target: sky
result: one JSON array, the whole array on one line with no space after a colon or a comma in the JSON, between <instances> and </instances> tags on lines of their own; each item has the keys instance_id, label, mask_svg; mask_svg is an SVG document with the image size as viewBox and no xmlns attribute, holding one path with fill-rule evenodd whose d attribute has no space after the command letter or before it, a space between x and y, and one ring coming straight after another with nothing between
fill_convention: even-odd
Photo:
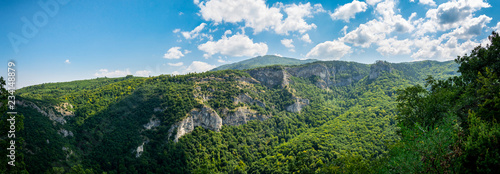
<instances>
[{"instance_id":1,"label":"sky","mask_svg":"<svg viewBox=\"0 0 500 174\"><path fill-rule=\"evenodd\" d=\"M406 62L426 60L447 61L468 53L476 46L488 44L487 37L495 30L500 30L499 1L493 0L365 0L312 1L296 0L289 1L263 0L162 0L154 1L132 0L87 1L79 0L62 0L16 1L0 0L0 72L0 76L7 76L7 62L12 61L16 62L17 88L42 83L69 81L102 77L119 77L127 75L142 76L156 76L162 74L181 74L206 71L221 65L240 61L262 55L274 55L302 59L337 60L372 63L379 59L394 62Z\"/></svg>"}]
</instances>

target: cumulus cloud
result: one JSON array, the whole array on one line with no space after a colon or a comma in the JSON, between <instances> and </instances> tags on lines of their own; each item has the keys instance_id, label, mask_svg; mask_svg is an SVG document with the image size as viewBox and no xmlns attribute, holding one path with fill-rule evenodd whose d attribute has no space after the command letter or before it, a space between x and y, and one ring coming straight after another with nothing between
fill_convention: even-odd
<instances>
[{"instance_id":1,"label":"cumulus cloud","mask_svg":"<svg viewBox=\"0 0 500 174\"><path fill-rule=\"evenodd\" d=\"M147 77L150 75L151 71L147 70L139 70L141 71L136 71L134 75L134 76Z\"/></svg>"},{"instance_id":2,"label":"cumulus cloud","mask_svg":"<svg viewBox=\"0 0 500 174\"><path fill-rule=\"evenodd\" d=\"M308 34L307 33L303 35L301 35L303 36L299 39L307 43L312 43L312 42Z\"/></svg>"},{"instance_id":3,"label":"cumulus cloud","mask_svg":"<svg viewBox=\"0 0 500 174\"><path fill-rule=\"evenodd\" d=\"M432 6L436 6L436 3L432 0L419 0L419 4L427 5ZM410 0L410 2L415 2L415 0Z\"/></svg>"},{"instance_id":4,"label":"cumulus cloud","mask_svg":"<svg viewBox=\"0 0 500 174\"><path fill-rule=\"evenodd\" d=\"M482 30L486 25L488 23L493 19L485 15L481 15L481 16L467 20L468 22L458 28L457 28L449 33L447 33L440 36L443 38L453 36L459 39L462 39L467 40L479 35L480 35Z\"/></svg>"},{"instance_id":5,"label":"cumulus cloud","mask_svg":"<svg viewBox=\"0 0 500 174\"><path fill-rule=\"evenodd\" d=\"M107 69L100 69L99 71L94 74L94 76L99 77L122 77L128 75L132 74L131 73L128 68L124 71L120 70L110 71Z\"/></svg>"},{"instance_id":6,"label":"cumulus cloud","mask_svg":"<svg viewBox=\"0 0 500 174\"><path fill-rule=\"evenodd\" d=\"M352 52L350 47L339 41L326 41L315 46L311 51L307 53L306 57L310 58L314 58L326 60L338 60L345 55Z\"/></svg>"},{"instance_id":7,"label":"cumulus cloud","mask_svg":"<svg viewBox=\"0 0 500 174\"><path fill-rule=\"evenodd\" d=\"M375 5L381 1L383 0L366 0L366 3L370 5Z\"/></svg>"},{"instance_id":8,"label":"cumulus cloud","mask_svg":"<svg viewBox=\"0 0 500 174\"><path fill-rule=\"evenodd\" d=\"M378 42L377 43L378 47L379 46L376 50L380 53L385 56L388 55L394 55L409 54L412 52L411 47L413 46L413 42L412 41L408 39L402 40L398 40L398 39L394 37L394 38L385 39Z\"/></svg>"},{"instance_id":9,"label":"cumulus cloud","mask_svg":"<svg viewBox=\"0 0 500 174\"><path fill-rule=\"evenodd\" d=\"M178 59L184 56L184 55L181 50L180 52L181 47L173 47L169 49L165 55L164 53L164 58L169 59Z\"/></svg>"},{"instance_id":10,"label":"cumulus cloud","mask_svg":"<svg viewBox=\"0 0 500 174\"><path fill-rule=\"evenodd\" d=\"M492 6L483 0L453 0L439 5L437 8L428 10L426 14L426 18L427 20L419 22L418 26L419 30L416 34L421 36L429 32L434 33L438 31L443 31L458 27L467 24L473 17L473 13L483 8L488 8Z\"/></svg>"},{"instance_id":11,"label":"cumulus cloud","mask_svg":"<svg viewBox=\"0 0 500 174\"><path fill-rule=\"evenodd\" d=\"M492 28L494 30L498 32L500 31L500 22L498 22L496 26Z\"/></svg>"},{"instance_id":12,"label":"cumulus cloud","mask_svg":"<svg viewBox=\"0 0 500 174\"><path fill-rule=\"evenodd\" d=\"M175 29L171 32L175 33L179 33L181 31L178 27L177 29Z\"/></svg>"},{"instance_id":13,"label":"cumulus cloud","mask_svg":"<svg viewBox=\"0 0 500 174\"><path fill-rule=\"evenodd\" d=\"M167 63L168 65L173 66L182 66L183 64L183 62L179 62L177 63Z\"/></svg>"},{"instance_id":14,"label":"cumulus cloud","mask_svg":"<svg viewBox=\"0 0 500 174\"><path fill-rule=\"evenodd\" d=\"M196 38L199 34L204 28L207 24L205 23L201 23L201 24L191 31L189 32L185 31L187 32L181 32L182 36L186 39L191 39Z\"/></svg>"},{"instance_id":15,"label":"cumulus cloud","mask_svg":"<svg viewBox=\"0 0 500 174\"><path fill-rule=\"evenodd\" d=\"M268 50L267 44L261 42L259 43L254 43L252 39L245 35L241 34L237 34L230 37L223 36L220 40L216 41L209 41L205 43L198 46L198 49L205 52L204 57L206 58L210 57L215 54L219 53L223 55L237 57L248 56L265 55Z\"/></svg>"},{"instance_id":16,"label":"cumulus cloud","mask_svg":"<svg viewBox=\"0 0 500 174\"><path fill-rule=\"evenodd\" d=\"M197 61L193 61L187 68L185 71L188 72L203 72L208 71L216 67L215 65L211 65L205 62Z\"/></svg>"},{"instance_id":17,"label":"cumulus cloud","mask_svg":"<svg viewBox=\"0 0 500 174\"><path fill-rule=\"evenodd\" d=\"M67 64L71 64L70 60L68 59L66 59L65 62Z\"/></svg>"},{"instance_id":18,"label":"cumulus cloud","mask_svg":"<svg viewBox=\"0 0 500 174\"><path fill-rule=\"evenodd\" d=\"M375 10L379 16L378 18L370 20L367 23L361 24L355 29L347 33L344 37L340 38L340 41L350 43L356 46L360 46L364 48L370 47L374 43L384 39L390 34L395 31L401 33L407 33L413 31L415 28L413 24L408 20L404 19L400 14L395 14L395 4L394 0L387 0L377 4ZM410 19L415 16L411 15Z\"/></svg>"},{"instance_id":19,"label":"cumulus cloud","mask_svg":"<svg viewBox=\"0 0 500 174\"><path fill-rule=\"evenodd\" d=\"M361 2L356 0L352 1L354 2L348 3L335 9L334 13L330 14L331 18L335 20L343 20L347 22L352 18L354 18L357 13L366 11L367 7L367 5L365 2Z\"/></svg>"},{"instance_id":20,"label":"cumulus cloud","mask_svg":"<svg viewBox=\"0 0 500 174\"><path fill-rule=\"evenodd\" d=\"M317 5L311 6L311 3L284 5L281 3L277 3L273 6L269 7L265 4L265 0L210 0L196 3L200 8L200 14L203 19L207 21L212 21L218 24L223 22L234 23L244 22L245 27L253 28L255 34L265 30L273 30L279 34L287 34L292 31L296 31L303 33L311 29L316 28L316 24L309 24L303 19L306 17L312 17L312 13L324 12L324 11L321 5ZM284 15L280 12L283 10L287 14L287 18L283 20Z\"/></svg>"},{"instance_id":21,"label":"cumulus cloud","mask_svg":"<svg viewBox=\"0 0 500 174\"><path fill-rule=\"evenodd\" d=\"M281 40L281 42L285 47L290 48L294 48L293 41L292 39L285 39Z\"/></svg>"},{"instance_id":22,"label":"cumulus cloud","mask_svg":"<svg viewBox=\"0 0 500 174\"><path fill-rule=\"evenodd\" d=\"M453 60L458 56L463 55L467 53L475 47L480 44L469 40L462 43L459 43L457 38L452 36L447 40L433 39L427 36L419 39L414 40L414 44L418 51L412 54L411 57L415 60L426 60L431 59L443 61L448 60Z\"/></svg>"}]
</instances>

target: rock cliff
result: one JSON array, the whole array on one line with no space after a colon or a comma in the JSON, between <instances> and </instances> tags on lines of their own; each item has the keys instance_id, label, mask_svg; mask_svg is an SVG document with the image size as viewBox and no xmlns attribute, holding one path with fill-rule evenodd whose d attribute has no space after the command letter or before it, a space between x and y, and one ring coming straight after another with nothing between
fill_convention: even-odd
<instances>
[{"instance_id":1,"label":"rock cliff","mask_svg":"<svg viewBox=\"0 0 500 174\"><path fill-rule=\"evenodd\" d=\"M254 78L259 81L263 85L267 86L269 88L273 88L277 86L281 87L283 88L289 84L288 79L288 74L285 69L280 66L272 66L270 67L269 67L254 69L246 71L248 73Z\"/></svg>"},{"instance_id":2,"label":"rock cliff","mask_svg":"<svg viewBox=\"0 0 500 174\"><path fill-rule=\"evenodd\" d=\"M384 61L377 61L375 64L371 65L370 70L369 78L370 80L375 79L381 75L382 73L386 72L391 73L392 71L391 65L388 62Z\"/></svg>"},{"instance_id":3,"label":"rock cliff","mask_svg":"<svg viewBox=\"0 0 500 174\"><path fill-rule=\"evenodd\" d=\"M289 112L300 113L300 112L302 109L304 107L308 105L309 105L309 101L308 99L304 99L296 97L293 98L294 101L296 101L292 104L286 107L286 110Z\"/></svg>"},{"instance_id":4,"label":"rock cliff","mask_svg":"<svg viewBox=\"0 0 500 174\"><path fill-rule=\"evenodd\" d=\"M225 125L236 126L240 125L245 124L249 121L254 120L258 120L263 121L268 118L270 117L268 116L259 114L255 111L247 108L245 107L239 107L234 111L229 111L226 109L222 112L225 116L223 120L223 124Z\"/></svg>"},{"instance_id":5,"label":"rock cliff","mask_svg":"<svg viewBox=\"0 0 500 174\"><path fill-rule=\"evenodd\" d=\"M205 105L200 109L196 108L191 111L186 118L177 123L170 128L169 133L169 138L175 129L176 133L174 137L174 142L178 142L178 139L184 135L193 131L195 127L200 126L207 129L218 132L221 128L222 124L222 120L220 116L212 109Z\"/></svg>"}]
</instances>

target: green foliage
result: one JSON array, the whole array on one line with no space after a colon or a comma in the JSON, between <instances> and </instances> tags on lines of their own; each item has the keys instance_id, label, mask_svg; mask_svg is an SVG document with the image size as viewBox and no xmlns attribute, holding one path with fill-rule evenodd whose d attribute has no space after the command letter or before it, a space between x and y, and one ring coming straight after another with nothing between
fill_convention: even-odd
<instances>
[{"instance_id":1,"label":"green foliage","mask_svg":"<svg viewBox=\"0 0 500 174\"><path fill-rule=\"evenodd\" d=\"M104 78L64 83L45 84L24 88L19 94L24 100L33 102L43 110L52 110L56 117L63 117L68 123L62 124L51 120L33 108L21 106L20 111L26 114L26 131L21 135L27 140L25 151L28 171L32 173L59 173L63 172L90 173L272 173L373 173L380 169L372 167L381 165L389 152L388 145L399 141L396 124L397 91L414 84L423 84L422 77L428 74L452 75L439 71L453 69L452 62L439 63L431 61L427 63L395 64L385 63L393 68L392 73L384 72L375 79L369 79L370 65L352 62L333 61L320 63L335 74L330 80L338 85L323 90L315 84L324 80L317 75L309 78L289 77L289 86L270 88L253 81L248 72L237 70L225 70L174 76L167 75L145 78L128 77L112 79ZM176 144L171 136L175 131L172 126L188 116L191 110L207 105L222 116L224 111L233 112L240 106L270 117L265 120L254 120L238 126L223 125L219 133L198 126L192 132L181 137ZM298 113L287 112L286 107L295 103L296 98L307 99L311 102ZM63 103L73 104L74 116L63 116L55 109ZM426 92L422 87L419 101L439 101L432 98L434 92ZM254 102L234 102L239 95L248 95ZM161 124L148 130L144 125L153 120L158 120ZM424 106L423 112L431 113L442 109ZM62 129L74 132L74 136L61 137ZM289 68L281 65L274 65L265 69L282 70ZM414 95L409 93L399 101L410 99ZM442 92L443 99L454 94ZM144 151L137 154L137 148L142 145ZM412 118L427 119L420 116L407 116ZM405 106L407 110L418 103ZM420 68L433 72L425 73ZM307 65L294 65L299 68ZM418 74L411 75L410 70ZM434 120L442 119L438 115Z\"/></svg>"},{"instance_id":2,"label":"green foliage","mask_svg":"<svg viewBox=\"0 0 500 174\"><path fill-rule=\"evenodd\" d=\"M500 94L499 79L497 75L500 65L500 36L494 32L489 38L492 44L485 47L476 47L469 56L458 57L456 61L459 65L460 76L449 78L445 80L437 80L431 77L427 78L427 86L431 88L427 90L420 86L409 87L399 93L398 102L399 117L397 117L401 131L401 141L392 147L385 171L393 173L462 173L492 173L500 170L500 142L498 138L500 134L500 125L496 122L499 118L500 102Z\"/></svg>"}]
</instances>

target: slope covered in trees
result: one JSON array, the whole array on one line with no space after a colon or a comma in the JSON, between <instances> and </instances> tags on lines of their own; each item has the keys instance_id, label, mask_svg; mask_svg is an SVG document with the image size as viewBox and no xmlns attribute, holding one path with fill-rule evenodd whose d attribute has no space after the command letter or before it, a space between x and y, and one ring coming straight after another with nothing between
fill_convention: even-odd
<instances>
[{"instance_id":1,"label":"slope covered in trees","mask_svg":"<svg viewBox=\"0 0 500 174\"><path fill-rule=\"evenodd\" d=\"M227 70L175 76L165 75L146 78L133 77L115 78L103 78L71 82L45 84L27 87L18 91L18 110L25 115L24 130L19 133L25 141L22 148L27 171L31 173L58 173L65 172L96 173L263 173L313 173L386 170L372 167L387 161L393 162L392 155L398 155L391 147L401 146L406 138L400 134L406 129L396 127L404 121L397 121L398 116L398 90L424 83L424 79L429 75L441 80L456 76L457 66L454 62L442 62L428 61L396 64L380 61L372 65L339 61L329 61L287 66L278 65L247 70ZM219 128L215 123L219 118L223 121ZM198 113L202 113L201 119L194 117ZM198 126L190 128L187 123Z\"/></svg>"}]
</instances>

